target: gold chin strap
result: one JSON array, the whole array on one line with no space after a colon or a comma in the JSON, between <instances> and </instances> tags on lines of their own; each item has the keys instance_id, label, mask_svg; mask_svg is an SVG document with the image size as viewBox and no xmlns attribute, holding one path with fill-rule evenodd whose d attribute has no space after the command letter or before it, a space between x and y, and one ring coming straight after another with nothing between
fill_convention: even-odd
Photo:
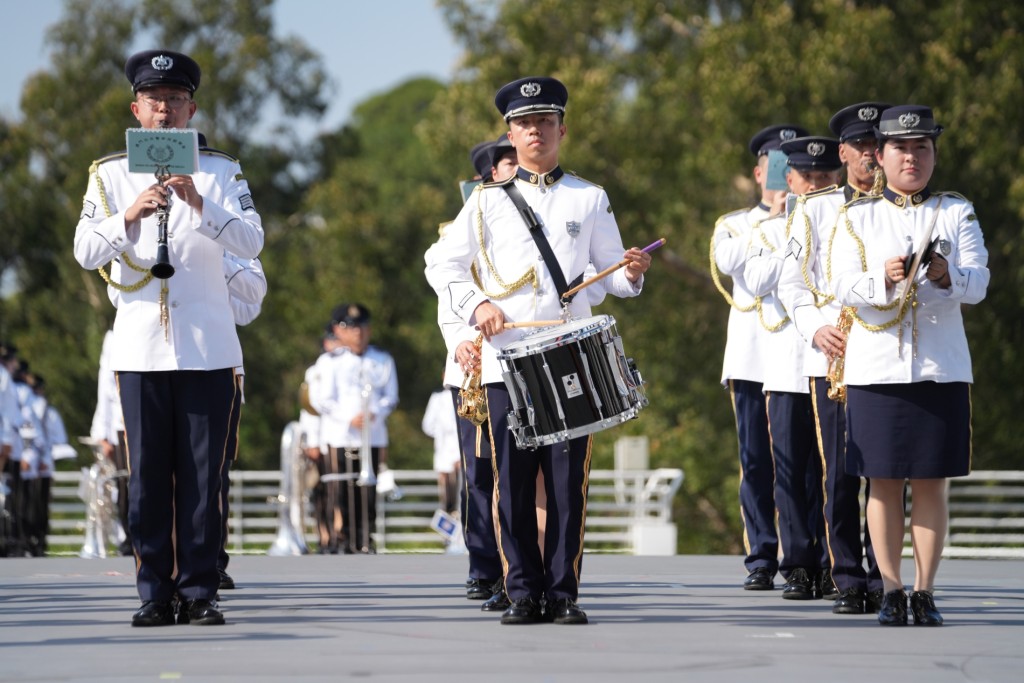
<instances>
[{"instance_id":1,"label":"gold chin strap","mask_svg":"<svg viewBox=\"0 0 1024 683\"><path fill-rule=\"evenodd\" d=\"M145 274L142 278L133 284L127 285L114 281L102 265L96 270L103 280L110 286L119 291L128 293L138 291L150 283L153 278L152 271L133 262L127 253L121 253L121 259L125 266L132 270ZM168 290L167 280L163 279L161 283L161 288L159 297L160 315L160 324L164 331L165 341L169 341L169 312L167 304ZM98 171L98 165L94 162L91 166L89 171L95 178L100 195L106 217L113 215L108 203L104 185Z\"/></svg>"}]
</instances>

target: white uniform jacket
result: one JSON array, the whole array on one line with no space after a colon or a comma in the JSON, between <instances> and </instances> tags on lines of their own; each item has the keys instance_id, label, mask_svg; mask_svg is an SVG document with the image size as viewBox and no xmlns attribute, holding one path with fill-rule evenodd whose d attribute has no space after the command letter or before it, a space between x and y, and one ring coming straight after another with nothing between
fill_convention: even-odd
<instances>
[{"instance_id":1,"label":"white uniform jacket","mask_svg":"<svg viewBox=\"0 0 1024 683\"><path fill-rule=\"evenodd\" d=\"M114 371L111 366L111 357L113 342L113 331L108 331L105 336L100 355L97 388L97 401L90 430L90 437L97 441L106 440L117 446L118 440L117 432L124 430L124 424L122 410Z\"/></svg>"},{"instance_id":2,"label":"white uniform jacket","mask_svg":"<svg viewBox=\"0 0 1024 683\"><path fill-rule=\"evenodd\" d=\"M785 260L791 260L788 242L788 221L786 215L779 215L761 221L753 231L743 278L750 292L762 300L758 315L760 352L765 361L763 371L763 389L767 391L809 393L808 383L803 373L805 343L790 321L777 295L777 289Z\"/></svg>"},{"instance_id":3,"label":"white uniform jacket","mask_svg":"<svg viewBox=\"0 0 1024 683\"><path fill-rule=\"evenodd\" d=\"M121 291L114 327L113 369L119 371L209 370L241 366L242 358L223 274L222 256L226 250L246 260L257 257L263 245L264 233L238 162L230 156L204 149L200 153L200 169L192 178L203 199L202 215L196 214L184 201L172 196L168 232L170 260L176 271L167 281L168 339L160 321L161 280L154 279L137 291ZM124 255L148 272L156 253L157 221L156 214L126 228L124 214L142 192L155 182L153 175L127 172L127 157L123 153L94 162L74 243L75 257L84 268L95 269L110 263L111 279L129 286L145 276L125 265Z\"/></svg>"},{"instance_id":4,"label":"white uniform jacket","mask_svg":"<svg viewBox=\"0 0 1024 683\"><path fill-rule=\"evenodd\" d=\"M300 410L299 419L299 424L305 437L305 447L321 450L321 418L318 412L314 414L304 407ZM320 380L322 367L321 361L329 357L326 353L320 356L314 364L306 369L304 376L308 398L312 407L312 397L317 390L316 385Z\"/></svg>"},{"instance_id":5,"label":"white uniform jacket","mask_svg":"<svg viewBox=\"0 0 1024 683\"><path fill-rule=\"evenodd\" d=\"M441 238L426 254L426 278L437 294L442 307L446 307L470 329L444 333L450 355L463 338L473 339L474 311L479 304L489 300L503 310L507 322L560 319L562 307L553 281L525 222L501 186L479 186ZM568 283L583 273L591 262L598 271L619 263L625 250L606 193L599 187L574 176L566 175L545 188L520 179L513 180L534 212ZM523 337L529 329L511 328L483 343L483 383L502 383L501 370L496 355L502 347ZM641 293L643 278L635 285L627 280L623 268L606 278L605 290L619 297L632 297ZM581 292L568 307L573 319L591 316L589 296ZM470 268L475 261L483 265L478 270L482 287L474 283ZM509 292L510 285L519 281L522 285Z\"/></svg>"},{"instance_id":6,"label":"white uniform jacket","mask_svg":"<svg viewBox=\"0 0 1024 683\"><path fill-rule=\"evenodd\" d=\"M807 377L825 377L828 371L829 362L825 354L813 346L813 336L823 326L837 324L841 307L835 301L827 275L829 271L828 250L840 208L846 203L846 195L843 187L836 187L799 197L789 220L789 234L786 247L783 251L782 270L777 289L778 299L805 343L803 373Z\"/></svg>"},{"instance_id":7,"label":"white uniform jacket","mask_svg":"<svg viewBox=\"0 0 1024 683\"><path fill-rule=\"evenodd\" d=\"M920 194L913 197L896 197L905 207L883 197L869 197L851 202L841 210L832 255L834 293L839 303L858 307L858 316L868 325L883 326L895 318L903 283L886 292L884 262L895 256L906 255L918 247L927 235L940 239L936 251L948 259L951 288L943 289L927 279L922 268L913 280L918 283L916 307L909 307L898 325L872 330L855 321L848 339L845 364L845 382L851 385L863 385L927 381L946 382L973 382L972 366L961 314L961 304L975 304L985 298L990 277L983 237L972 203L955 193ZM875 307L893 304L889 311Z\"/></svg>"},{"instance_id":8,"label":"white uniform jacket","mask_svg":"<svg viewBox=\"0 0 1024 683\"><path fill-rule=\"evenodd\" d=\"M373 417L370 433L371 447L388 446L388 433L385 421L398 403L397 371L393 358L386 351L370 345L361 356L342 348L321 358L317 364L320 368L320 378L310 388L310 401L321 417L321 447L356 448L362 446L362 431L351 426L352 419L367 410ZM363 393L368 386L369 396L365 400Z\"/></svg>"},{"instance_id":9,"label":"white uniform jacket","mask_svg":"<svg viewBox=\"0 0 1024 683\"><path fill-rule=\"evenodd\" d=\"M452 473L461 457L461 451L457 421L450 390L444 389L433 392L428 401L421 424L422 431L433 440L433 468L435 472Z\"/></svg>"},{"instance_id":10,"label":"white uniform jacket","mask_svg":"<svg viewBox=\"0 0 1024 683\"><path fill-rule=\"evenodd\" d=\"M725 215L717 220L712 239L712 251L716 268L722 274L729 276L733 283L731 295L732 303L728 323L726 344L721 382L724 386L731 379L763 382L764 372L760 338L763 329L758 319L755 297L744 279L744 272L753 230L760 221L768 217L768 211L762 204L750 209L739 210Z\"/></svg>"}]
</instances>

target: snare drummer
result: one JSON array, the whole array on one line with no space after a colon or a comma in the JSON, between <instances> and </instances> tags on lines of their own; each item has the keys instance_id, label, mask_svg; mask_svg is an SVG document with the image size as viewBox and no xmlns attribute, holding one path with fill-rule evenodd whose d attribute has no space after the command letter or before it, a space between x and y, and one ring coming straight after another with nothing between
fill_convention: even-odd
<instances>
[{"instance_id":1,"label":"snare drummer","mask_svg":"<svg viewBox=\"0 0 1024 683\"><path fill-rule=\"evenodd\" d=\"M577 606L591 443L589 436L534 450L518 450L507 425L509 399L496 356L498 350L523 336L522 330L506 328L505 321L551 320L562 316L561 293L523 219L502 186L494 182L477 189L427 257L426 276L444 305L485 336L480 359L463 345L456 357L466 369L480 362L490 413L489 427L497 489L500 531L499 548L505 568L505 588L512 605L502 614L502 624L537 623L546 620L564 624L588 623L586 614ZM536 216L565 281L580 277L590 262L600 271L626 259L630 262L605 280L608 292L624 298L639 295L651 256L636 247L625 251L606 195L601 188L562 171L558 159L560 143L566 132L563 117L568 95L565 86L554 78L532 77L511 82L498 91L494 102L511 129L508 136L518 154L519 168L511 184L518 188ZM538 471L543 471L549 505L544 553L538 549L535 483ZM567 307L573 318L591 315L588 297L575 297ZM477 258L484 264L476 285L469 268Z\"/></svg>"}]
</instances>

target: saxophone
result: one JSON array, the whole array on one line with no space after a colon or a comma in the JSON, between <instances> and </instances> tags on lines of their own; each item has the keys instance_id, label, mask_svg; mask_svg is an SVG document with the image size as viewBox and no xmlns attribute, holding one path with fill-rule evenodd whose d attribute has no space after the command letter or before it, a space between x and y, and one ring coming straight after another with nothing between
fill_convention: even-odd
<instances>
[{"instance_id":1,"label":"saxophone","mask_svg":"<svg viewBox=\"0 0 1024 683\"><path fill-rule=\"evenodd\" d=\"M827 394L830 399L843 404L846 399L846 389L844 381L845 349L844 354L831 360L827 372L826 379L829 384ZM841 309L836 327L848 338L854 319L855 307L845 306Z\"/></svg>"},{"instance_id":2,"label":"saxophone","mask_svg":"<svg viewBox=\"0 0 1024 683\"><path fill-rule=\"evenodd\" d=\"M489 414L486 395L481 386L482 364L481 358L481 366L465 375L464 381L459 393L459 407L457 413L458 417L468 420L476 426L481 426L487 421ZM478 358L482 342L482 334L475 339L474 343L478 351Z\"/></svg>"}]
</instances>

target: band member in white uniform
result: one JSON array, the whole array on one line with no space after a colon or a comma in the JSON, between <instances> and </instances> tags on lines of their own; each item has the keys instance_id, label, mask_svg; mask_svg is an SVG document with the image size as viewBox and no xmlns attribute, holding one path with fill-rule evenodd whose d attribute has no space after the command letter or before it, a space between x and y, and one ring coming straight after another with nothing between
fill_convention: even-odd
<instances>
[{"instance_id":1,"label":"band member in white uniform","mask_svg":"<svg viewBox=\"0 0 1024 683\"><path fill-rule=\"evenodd\" d=\"M523 332L504 323L558 319L562 312L561 295L530 229L502 184L493 184L476 191L427 257L426 277L444 305L483 335L482 358L476 358L470 342L449 348L466 370L482 362L482 379L489 409L488 423L498 495L500 533L498 541L505 572L505 590L512 604L502 615L502 624L531 624L547 619L564 624L587 624L587 616L577 605L582 554L591 437L587 436L533 450L518 449L508 428L509 394L502 380L497 353L503 346L522 337ZM582 275L590 262L600 271L626 259L629 263L605 280L609 292L621 297L638 296L651 256L638 248L624 249L606 193L599 187L563 172L559 165L559 146L566 132L563 116L568 95L564 85L551 77L530 77L511 82L499 90L494 102L510 128L509 137L519 157L517 176L506 183L520 191L533 213L565 282ZM539 470L543 470L549 508L543 558L537 544L536 481ZM591 315L587 296L576 296L568 306L573 318ZM478 258L486 265L475 284L469 268Z\"/></svg>"},{"instance_id":2,"label":"band member in white uniform","mask_svg":"<svg viewBox=\"0 0 1024 683\"><path fill-rule=\"evenodd\" d=\"M963 305L983 301L989 282L988 255L973 204L956 193L934 192L928 187L937 158L937 140L942 131L927 106L904 105L887 108L879 118L877 159L888 181L882 196L858 199L843 208L831 256L834 293L840 304L857 308L847 344L844 369L847 392L847 472L871 479L866 513L886 594L877 618L882 625L905 625L908 621L908 604L900 568L905 528L904 485L909 479L912 498L910 522L916 573L909 602L915 625L935 626L943 623L932 594L948 524L945 478L969 474L971 463L971 360L962 317Z\"/></svg>"},{"instance_id":3,"label":"band member in white uniform","mask_svg":"<svg viewBox=\"0 0 1024 683\"><path fill-rule=\"evenodd\" d=\"M804 373L810 380L810 390L824 472L824 516L832 579L837 591L831 610L837 614L861 614L878 612L882 599L882 584L867 528L863 525L860 499L861 478L847 474L845 467L845 398L833 391L827 377L831 363L843 355L848 329L838 329L841 308L831 293L828 253L840 208L849 201L863 195L881 192L881 183L876 187L876 177L881 180L874 154L877 146L873 130L880 115L889 105L878 102L863 102L843 108L830 119L830 128L839 140L839 156L846 169L846 185L798 197L790 219L788 250L793 257L785 259L778 289L779 299L807 346L804 352Z\"/></svg>"},{"instance_id":4,"label":"band member in white uniform","mask_svg":"<svg viewBox=\"0 0 1024 683\"><path fill-rule=\"evenodd\" d=\"M760 201L754 208L738 210L722 216L717 220L711 242L710 265L715 282L730 308L721 382L729 389L736 419L741 477L739 494L746 552L744 563L748 574L742 585L745 590L770 590L774 588L774 577L778 570L778 538L775 519L774 476L765 402L763 393L764 367L758 302L743 278L752 231L763 220L782 211L786 190L767 188L769 152L779 149L784 141L806 135L808 131L798 126L784 124L766 127L752 137L748 147L757 160L753 173L760 191ZM732 291L727 291L719 278L720 273L732 278Z\"/></svg>"},{"instance_id":5,"label":"band member in white uniform","mask_svg":"<svg viewBox=\"0 0 1024 683\"><path fill-rule=\"evenodd\" d=\"M126 154L112 155L93 164L74 243L75 258L87 270L110 266L109 279L122 287L113 332L112 366L117 375L129 455L129 524L136 557L138 592L143 604L131 619L134 626L164 626L176 621L172 601L178 594L185 600L178 618L193 624L224 624L224 619L215 602L219 581L217 558L223 532L220 507L221 476L228 446L231 411L237 388L234 369L243 363L223 270L225 250L245 259L257 258L265 240L261 222L236 158L206 150L199 153L199 171L192 175L173 175L161 185L150 175L129 172ZM143 129L186 128L197 108L193 96L199 84L200 68L188 55L154 49L134 54L124 69L136 97L130 109ZM149 268L157 261L158 210L168 208L167 244L173 275L163 280L153 278Z\"/></svg>"}]
</instances>

